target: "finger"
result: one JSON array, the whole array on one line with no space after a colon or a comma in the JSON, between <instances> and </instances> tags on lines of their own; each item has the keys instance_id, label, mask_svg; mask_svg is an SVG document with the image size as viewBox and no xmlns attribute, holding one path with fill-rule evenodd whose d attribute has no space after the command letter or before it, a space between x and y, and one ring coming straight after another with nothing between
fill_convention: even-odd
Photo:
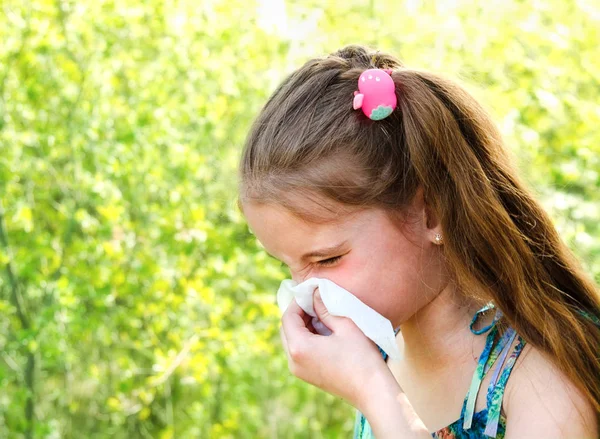
<instances>
[{"instance_id":1,"label":"finger","mask_svg":"<svg viewBox=\"0 0 600 439\"><path fill-rule=\"evenodd\" d=\"M288 310L291 312L296 313L300 315L306 323L310 321L311 317L300 307L296 301L297 300L292 300L292 301L288 307Z\"/></svg>"},{"instance_id":2,"label":"finger","mask_svg":"<svg viewBox=\"0 0 600 439\"><path fill-rule=\"evenodd\" d=\"M308 322L307 327L311 333L316 334L318 334L318 332L315 328L312 322L312 318L311 321Z\"/></svg>"},{"instance_id":3,"label":"finger","mask_svg":"<svg viewBox=\"0 0 600 439\"><path fill-rule=\"evenodd\" d=\"M316 317L312 319L311 323L314 330L320 335L328 336L334 333L322 322L316 318Z\"/></svg>"},{"instance_id":4,"label":"finger","mask_svg":"<svg viewBox=\"0 0 600 439\"><path fill-rule=\"evenodd\" d=\"M300 310L299 312L302 314L302 320L304 320L304 324L308 329L308 330L314 334L316 334L317 333L312 323L313 317L301 308L299 306Z\"/></svg>"},{"instance_id":5,"label":"finger","mask_svg":"<svg viewBox=\"0 0 600 439\"><path fill-rule=\"evenodd\" d=\"M334 331L336 324L336 316L332 316L327 309L324 304L320 294L320 292L317 288L313 296L313 306L317 315L317 317L321 324L331 331Z\"/></svg>"},{"instance_id":6,"label":"finger","mask_svg":"<svg viewBox=\"0 0 600 439\"><path fill-rule=\"evenodd\" d=\"M312 320L313 322L313 317L311 316L307 313L294 301L294 305L300 308L296 311L301 315L306 327L310 332L314 334L318 334L318 332L313 325Z\"/></svg>"},{"instance_id":7,"label":"finger","mask_svg":"<svg viewBox=\"0 0 600 439\"><path fill-rule=\"evenodd\" d=\"M304 311L298 304L294 299L288 307L293 307L292 311L297 313L301 315L305 325L308 330L313 334L318 335L319 331L314 326L313 322L315 318Z\"/></svg>"},{"instance_id":8,"label":"finger","mask_svg":"<svg viewBox=\"0 0 600 439\"><path fill-rule=\"evenodd\" d=\"M308 326L312 318L302 310L295 300L292 301L282 316L282 327L287 339L288 343L293 339L300 337L304 334L312 334Z\"/></svg>"},{"instance_id":9,"label":"finger","mask_svg":"<svg viewBox=\"0 0 600 439\"><path fill-rule=\"evenodd\" d=\"M293 299L288 308L291 307L293 308L292 311L301 315L305 325L308 326L312 318L308 313L301 308L295 300L294 301Z\"/></svg>"},{"instance_id":10,"label":"finger","mask_svg":"<svg viewBox=\"0 0 600 439\"><path fill-rule=\"evenodd\" d=\"M299 364L303 362L307 354L312 351L312 346L311 339L317 336L309 330L305 321L306 313L293 301L284 313L282 317L282 331L287 344L288 363L290 370L294 375L298 376L296 371Z\"/></svg>"}]
</instances>

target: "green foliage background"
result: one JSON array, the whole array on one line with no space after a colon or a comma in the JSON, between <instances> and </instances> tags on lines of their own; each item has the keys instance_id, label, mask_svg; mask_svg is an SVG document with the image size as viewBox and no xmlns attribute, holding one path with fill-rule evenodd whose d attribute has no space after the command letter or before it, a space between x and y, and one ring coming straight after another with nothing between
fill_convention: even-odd
<instances>
[{"instance_id":1,"label":"green foliage background","mask_svg":"<svg viewBox=\"0 0 600 439\"><path fill-rule=\"evenodd\" d=\"M279 341L275 290L286 273L257 246L236 207L236 166L249 123L279 81L309 57L326 54L346 44L360 42L397 53L408 65L431 69L461 79L493 113L526 178L550 212L565 239L598 281L600 274L600 6L594 0L499 1L359 1L205 0L3 0L0 4L0 393L0 438L333 438L349 436L353 425L353 408L291 377Z\"/></svg>"}]
</instances>

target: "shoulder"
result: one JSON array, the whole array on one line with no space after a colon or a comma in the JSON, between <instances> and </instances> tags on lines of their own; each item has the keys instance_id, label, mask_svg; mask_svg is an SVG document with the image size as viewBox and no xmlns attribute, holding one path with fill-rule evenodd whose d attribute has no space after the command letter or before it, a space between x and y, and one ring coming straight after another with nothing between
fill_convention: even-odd
<instances>
[{"instance_id":1,"label":"shoulder","mask_svg":"<svg viewBox=\"0 0 600 439\"><path fill-rule=\"evenodd\" d=\"M563 373L537 348L527 344L523 349L508 381L504 403L507 421L506 438L542 437L560 437L597 438L599 434L596 414L592 404L568 377Z\"/></svg>"}]
</instances>

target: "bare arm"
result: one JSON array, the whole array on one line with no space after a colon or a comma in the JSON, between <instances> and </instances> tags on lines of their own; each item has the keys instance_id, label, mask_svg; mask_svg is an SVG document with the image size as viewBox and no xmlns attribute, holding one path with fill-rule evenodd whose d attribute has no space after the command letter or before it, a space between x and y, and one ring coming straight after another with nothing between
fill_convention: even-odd
<instances>
[{"instance_id":1,"label":"bare arm","mask_svg":"<svg viewBox=\"0 0 600 439\"><path fill-rule=\"evenodd\" d=\"M377 439L431 439L431 435L422 421L417 415L405 394L390 371L386 368L374 373L370 382L364 386L365 392L362 398L362 403L358 409L365 415Z\"/></svg>"},{"instance_id":2,"label":"bare arm","mask_svg":"<svg viewBox=\"0 0 600 439\"><path fill-rule=\"evenodd\" d=\"M548 360L539 351L530 348L520 365L513 373L509 382L511 386L507 395L505 407L507 415L507 422L506 439L551 438L574 438L581 439L588 438L592 439L598 438L599 433L596 414L591 403L575 385Z\"/></svg>"}]
</instances>

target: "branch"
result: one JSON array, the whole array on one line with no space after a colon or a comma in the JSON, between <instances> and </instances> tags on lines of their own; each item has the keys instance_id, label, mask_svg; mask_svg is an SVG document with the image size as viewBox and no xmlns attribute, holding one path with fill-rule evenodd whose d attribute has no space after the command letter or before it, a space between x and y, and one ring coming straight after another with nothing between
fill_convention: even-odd
<instances>
[{"instance_id":1,"label":"branch","mask_svg":"<svg viewBox=\"0 0 600 439\"><path fill-rule=\"evenodd\" d=\"M177 355L174 359L170 366L165 370L161 376L154 381L153 385L158 386L162 384L170 378L173 373L185 358L189 352L193 344L198 340L199 336L198 334L194 334L186 343L182 349Z\"/></svg>"},{"instance_id":2,"label":"branch","mask_svg":"<svg viewBox=\"0 0 600 439\"><path fill-rule=\"evenodd\" d=\"M7 238L4 216L5 213L2 201L0 198L0 244L5 250L8 256L8 260L5 266L5 269L9 282L11 294L11 301L17 312L18 317L23 329L30 329L30 322L25 312L22 298L16 275L15 275L12 263L13 259L13 255Z\"/></svg>"},{"instance_id":3,"label":"branch","mask_svg":"<svg viewBox=\"0 0 600 439\"><path fill-rule=\"evenodd\" d=\"M11 300L16 309L19 320L23 329L30 329L30 322L25 313L22 301L23 301L20 290L17 278L12 267L13 256L6 232L6 227L4 217L5 212L1 198L0 201L0 244L5 248L8 258L5 268L9 281L11 292ZM25 407L25 418L27 421L27 426L25 432L26 439L30 439L33 437L35 404L34 398L35 370L35 353L30 351L26 355L27 360L25 370L25 385L29 393L26 400Z\"/></svg>"}]
</instances>

